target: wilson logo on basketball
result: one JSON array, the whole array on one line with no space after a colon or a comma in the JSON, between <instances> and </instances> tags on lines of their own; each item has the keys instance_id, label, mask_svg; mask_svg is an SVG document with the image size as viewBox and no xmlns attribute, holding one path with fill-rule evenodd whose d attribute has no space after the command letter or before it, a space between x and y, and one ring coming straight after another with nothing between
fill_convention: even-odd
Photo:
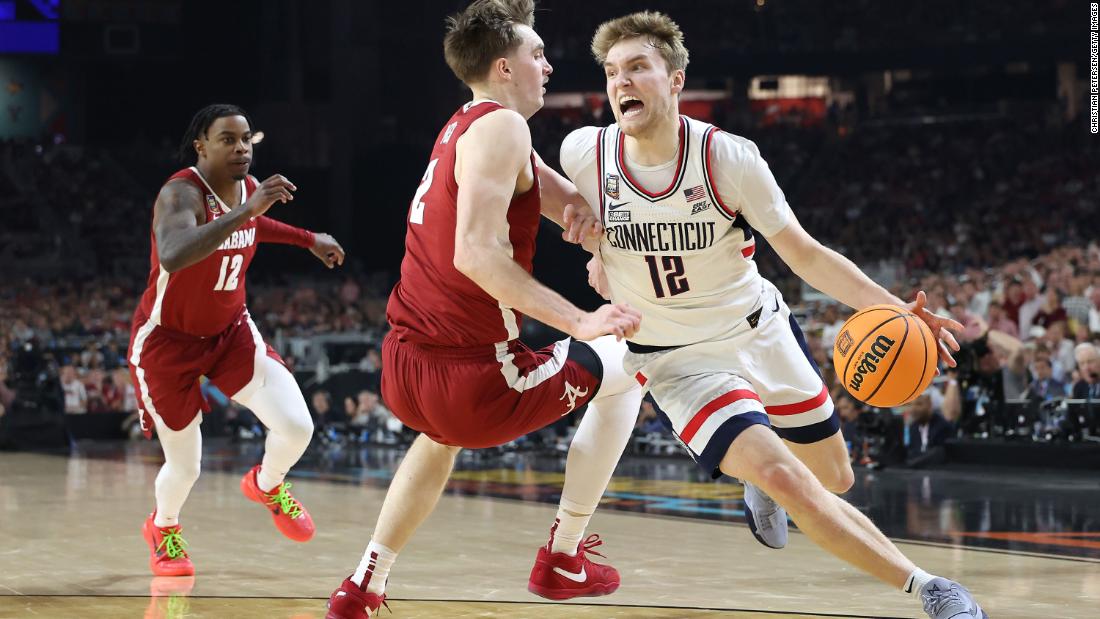
<instances>
[{"instance_id":1,"label":"wilson logo on basketball","mask_svg":"<svg viewBox=\"0 0 1100 619\"><path fill-rule=\"evenodd\" d=\"M896 342L884 335L880 335L871 346L869 352L865 353L862 359L856 369L856 373L852 377L848 386L851 391L858 392L863 382L866 375L875 373L879 365Z\"/></svg>"},{"instance_id":2,"label":"wilson logo on basketball","mask_svg":"<svg viewBox=\"0 0 1100 619\"><path fill-rule=\"evenodd\" d=\"M847 356L854 341L849 331L846 330L841 333L836 342L836 346L841 355Z\"/></svg>"},{"instance_id":3,"label":"wilson logo on basketball","mask_svg":"<svg viewBox=\"0 0 1100 619\"><path fill-rule=\"evenodd\" d=\"M845 388L857 400L878 408L889 408L902 405L911 401L924 391L935 376L937 359L937 343L931 331L923 321L903 307L884 304L865 308L848 319L840 330L832 352L834 364Z\"/></svg>"}]
</instances>

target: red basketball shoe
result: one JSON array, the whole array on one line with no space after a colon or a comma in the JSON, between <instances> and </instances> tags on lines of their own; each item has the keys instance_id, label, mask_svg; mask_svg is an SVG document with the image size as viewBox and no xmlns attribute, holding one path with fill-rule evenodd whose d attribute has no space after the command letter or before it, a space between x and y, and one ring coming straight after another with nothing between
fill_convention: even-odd
<instances>
[{"instance_id":1,"label":"red basketball shoe","mask_svg":"<svg viewBox=\"0 0 1100 619\"><path fill-rule=\"evenodd\" d=\"M154 524L155 510L146 520L143 525L143 535L150 548L151 554L149 563L152 573L156 576L190 576L194 574L194 567L186 550L187 543L183 539L181 526L159 527Z\"/></svg>"},{"instance_id":2,"label":"red basketball shoe","mask_svg":"<svg viewBox=\"0 0 1100 619\"><path fill-rule=\"evenodd\" d=\"M561 552L551 552L554 536L557 526L556 521L551 530L550 542L539 549L530 577L528 587L528 591L545 598L555 600L563 600L583 596L600 596L610 594L617 590L620 584L620 575L616 569L608 565L594 563L585 556L589 553L603 557L605 556L593 550L603 543L598 534L592 534L579 545L576 555L570 556Z\"/></svg>"},{"instance_id":3,"label":"red basketball shoe","mask_svg":"<svg viewBox=\"0 0 1100 619\"><path fill-rule=\"evenodd\" d=\"M385 605L385 595L379 595L366 591L352 581L350 577L344 580L341 585L329 598L326 619L369 619L381 606Z\"/></svg>"},{"instance_id":4,"label":"red basketball shoe","mask_svg":"<svg viewBox=\"0 0 1100 619\"><path fill-rule=\"evenodd\" d=\"M272 513L272 517L277 528L287 537L295 541L304 542L309 541L315 533L315 526L309 514L301 503L288 492L292 484L288 482L284 482L268 493L263 492L257 485L257 474L261 465L256 465L242 478L240 486L242 492L246 498L265 505Z\"/></svg>"}]
</instances>

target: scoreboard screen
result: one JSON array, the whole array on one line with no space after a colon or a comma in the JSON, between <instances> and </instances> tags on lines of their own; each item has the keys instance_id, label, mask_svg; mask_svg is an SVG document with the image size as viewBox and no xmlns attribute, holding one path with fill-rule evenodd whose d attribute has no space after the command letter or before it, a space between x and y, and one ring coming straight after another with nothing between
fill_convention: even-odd
<instances>
[{"instance_id":1,"label":"scoreboard screen","mask_svg":"<svg viewBox=\"0 0 1100 619\"><path fill-rule=\"evenodd\" d=\"M59 50L59 22L60 0L0 0L0 54L57 54Z\"/></svg>"}]
</instances>

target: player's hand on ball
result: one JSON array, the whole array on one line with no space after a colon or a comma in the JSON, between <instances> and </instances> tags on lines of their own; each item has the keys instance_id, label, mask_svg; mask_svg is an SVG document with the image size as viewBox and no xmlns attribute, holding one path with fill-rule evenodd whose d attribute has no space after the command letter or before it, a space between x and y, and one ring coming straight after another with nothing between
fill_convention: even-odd
<instances>
[{"instance_id":1,"label":"player's hand on ball","mask_svg":"<svg viewBox=\"0 0 1100 619\"><path fill-rule=\"evenodd\" d=\"M593 211L586 205L578 206L571 204L566 204L563 215L564 229L562 235L563 240L571 243L582 244L588 239L598 239L603 233L603 227Z\"/></svg>"},{"instance_id":2,"label":"player's hand on ball","mask_svg":"<svg viewBox=\"0 0 1100 619\"><path fill-rule=\"evenodd\" d=\"M625 304L605 304L593 312L585 314L575 330L571 335L578 340L590 340L603 335L615 335L617 340L632 337L638 330L642 317L639 311Z\"/></svg>"},{"instance_id":3,"label":"player's hand on ball","mask_svg":"<svg viewBox=\"0 0 1100 619\"><path fill-rule=\"evenodd\" d=\"M914 302L907 304L906 308L926 323L937 338L939 354L939 358L950 367L955 367L957 364L951 353L961 349L952 331L961 333L964 329L963 325L952 319L934 313L926 308L927 297L924 291L919 291Z\"/></svg>"},{"instance_id":4,"label":"player's hand on ball","mask_svg":"<svg viewBox=\"0 0 1100 619\"><path fill-rule=\"evenodd\" d=\"M339 244L331 235L324 233L315 233L315 241L310 251L330 269L337 265L342 265L345 257L345 252Z\"/></svg>"},{"instance_id":5,"label":"player's hand on ball","mask_svg":"<svg viewBox=\"0 0 1100 619\"><path fill-rule=\"evenodd\" d=\"M593 256L586 265L588 273L588 283L600 296L606 300L610 300L610 294L608 281L606 273L603 268L602 259L598 256Z\"/></svg>"},{"instance_id":6,"label":"player's hand on ball","mask_svg":"<svg viewBox=\"0 0 1100 619\"><path fill-rule=\"evenodd\" d=\"M261 216L276 202L286 203L294 199L293 194L297 187L281 174L275 174L262 182L246 202L244 206L250 211L249 216L253 218Z\"/></svg>"}]
</instances>

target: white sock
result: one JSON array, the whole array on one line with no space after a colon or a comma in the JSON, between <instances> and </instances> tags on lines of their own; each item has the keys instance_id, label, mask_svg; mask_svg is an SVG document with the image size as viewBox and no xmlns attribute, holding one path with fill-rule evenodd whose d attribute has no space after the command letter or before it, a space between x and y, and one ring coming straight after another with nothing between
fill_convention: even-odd
<instances>
[{"instance_id":1,"label":"white sock","mask_svg":"<svg viewBox=\"0 0 1100 619\"><path fill-rule=\"evenodd\" d=\"M379 595L384 593L390 569L397 556L397 552L372 540L369 544L355 573L352 577L352 581L361 588L365 586L366 591Z\"/></svg>"},{"instance_id":2,"label":"white sock","mask_svg":"<svg viewBox=\"0 0 1100 619\"><path fill-rule=\"evenodd\" d=\"M937 576L928 573L917 567L908 577L902 589L905 592L919 599L920 591L928 582Z\"/></svg>"},{"instance_id":3,"label":"white sock","mask_svg":"<svg viewBox=\"0 0 1100 619\"><path fill-rule=\"evenodd\" d=\"M570 556L576 555L579 545L592 514L580 515L572 515L563 508L559 508L557 515L552 545L550 550L554 553L564 553Z\"/></svg>"},{"instance_id":4,"label":"white sock","mask_svg":"<svg viewBox=\"0 0 1100 619\"><path fill-rule=\"evenodd\" d=\"M278 486L280 485L285 477L285 475L272 475L268 474L268 468L262 466L256 475L258 488L265 493L269 493Z\"/></svg>"},{"instance_id":5,"label":"white sock","mask_svg":"<svg viewBox=\"0 0 1100 619\"><path fill-rule=\"evenodd\" d=\"M178 517L168 517L162 516L159 512L154 515L154 525L159 528L173 527L178 525Z\"/></svg>"}]
</instances>

